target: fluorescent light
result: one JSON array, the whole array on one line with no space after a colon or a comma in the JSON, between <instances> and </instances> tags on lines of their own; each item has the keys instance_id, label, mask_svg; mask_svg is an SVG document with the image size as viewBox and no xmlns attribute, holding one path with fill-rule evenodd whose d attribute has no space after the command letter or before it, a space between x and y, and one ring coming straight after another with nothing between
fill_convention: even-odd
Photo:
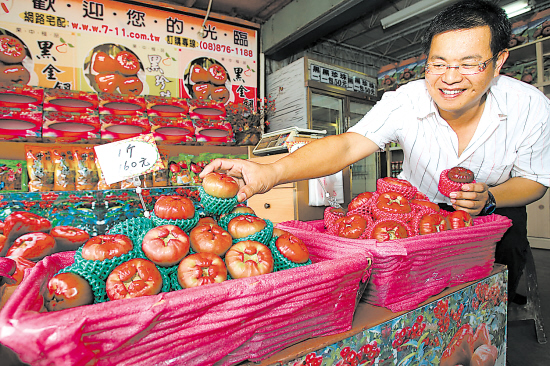
<instances>
[{"instance_id":1,"label":"fluorescent light","mask_svg":"<svg viewBox=\"0 0 550 366\"><path fill-rule=\"evenodd\" d=\"M402 22L408 19L413 17L418 16L424 13L438 8L448 3L456 1L457 0L422 0L412 5L394 13L386 17L381 19L381 24L384 30L385 29L392 26Z\"/></svg>"},{"instance_id":2,"label":"fluorescent light","mask_svg":"<svg viewBox=\"0 0 550 366\"><path fill-rule=\"evenodd\" d=\"M525 13L531 10L532 8L529 4L529 0L520 0L509 4L502 7L503 9L506 13L509 18L511 18Z\"/></svg>"}]
</instances>

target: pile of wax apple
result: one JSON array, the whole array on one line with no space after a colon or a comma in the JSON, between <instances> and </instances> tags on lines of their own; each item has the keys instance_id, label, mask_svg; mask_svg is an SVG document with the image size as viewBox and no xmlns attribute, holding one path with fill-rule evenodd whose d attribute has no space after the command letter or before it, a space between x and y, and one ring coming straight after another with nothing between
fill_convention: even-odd
<instances>
[{"instance_id":1,"label":"pile of wax apple","mask_svg":"<svg viewBox=\"0 0 550 366\"><path fill-rule=\"evenodd\" d=\"M135 244L140 245L142 255L125 260L109 272L105 280L105 290L109 300L117 300L157 294L163 290L163 271L172 270L171 276L176 276L178 287L182 289L219 283L227 280L256 276L311 263L308 251L303 242L292 234L274 228L270 222L257 216L251 208L236 204L229 212L216 216L206 216L199 219L193 203L189 198L177 195L161 196L155 203L153 221L155 225L145 234L141 243L133 243L128 236L121 234L98 235L87 240L79 250L84 261L109 261L133 252ZM49 312L94 303L93 285L83 276L77 273L59 271L49 282L43 294L45 307ZM221 201L235 199L239 186L235 179L220 173L210 173L203 180L202 184L205 194ZM279 265L280 261L287 262L286 267Z\"/></svg>"},{"instance_id":2,"label":"pile of wax apple","mask_svg":"<svg viewBox=\"0 0 550 366\"><path fill-rule=\"evenodd\" d=\"M328 207L324 214L324 222L327 233L342 237L357 239L374 239L380 242L405 238L418 235L430 234L452 229L456 229L473 225L473 219L467 212L459 210L451 212L443 210L436 204L432 202L409 182L398 178L386 177L377 180L377 190L373 192L364 192L354 198L349 204L346 210L338 208ZM462 184L474 182L472 172L462 167L456 167L444 171L439 186L440 192L447 196L453 191L459 190Z\"/></svg>"}]
</instances>

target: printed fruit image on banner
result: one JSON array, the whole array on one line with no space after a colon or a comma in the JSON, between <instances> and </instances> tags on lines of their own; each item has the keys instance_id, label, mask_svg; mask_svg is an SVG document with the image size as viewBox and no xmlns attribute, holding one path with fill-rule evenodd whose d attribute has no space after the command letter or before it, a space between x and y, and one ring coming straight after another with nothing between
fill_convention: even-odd
<instances>
[{"instance_id":1,"label":"printed fruit image on banner","mask_svg":"<svg viewBox=\"0 0 550 366\"><path fill-rule=\"evenodd\" d=\"M145 72L141 61L137 55L125 46L109 43L97 46L89 53L84 62L83 71L87 81L94 91L99 92L118 93L136 96L142 94L146 94Z\"/></svg>"},{"instance_id":2,"label":"printed fruit image on banner","mask_svg":"<svg viewBox=\"0 0 550 366\"><path fill-rule=\"evenodd\" d=\"M31 79L31 72L33 69L33 65L32 56L28 48L22 40L14 34L4 29L0 28L0 83L11 85L17 84L28 85Z\"/></svg>"},{"instance_id":3,"label":"printed fruit image on banner","mask_svg":"<svg viewBox=\"0 0 550 366\"><path fill-rule=\"evenodd\" d=\"M227 69L219 62L212 58L201 57L193 60L188 64L184 74L184 85L189 96L194 99L208 100L209 99L217 102L226 103L232 100L230 79Z\"/></svg>"}]
</instances>

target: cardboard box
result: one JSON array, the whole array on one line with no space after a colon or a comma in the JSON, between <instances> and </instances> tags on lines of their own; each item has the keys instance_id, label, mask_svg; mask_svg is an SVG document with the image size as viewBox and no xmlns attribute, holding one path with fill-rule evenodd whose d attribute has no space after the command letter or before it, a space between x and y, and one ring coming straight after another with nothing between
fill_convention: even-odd
<instances>
[{"instance_id":1,"label":"cardboard box","mask_svg":"<svg viewBox=\"0 0 550 366\"><path fill-rule=\"evenodd\" d=\"M64 111L45 111L43 115L42 138L44 142L56 143L100 143L100 121L97 112L88 114L84 113L79 113Z\"/></svg>"},{"instance_id":2,"label":"cardboard box","mask_svg":"<svg viewBox=\"0 0 550 366\"><path fill-rule=\"evenodd\" d=\"M159 143L164 144L173 144L171 145L183 144L196 141L195 136L195 128L192 120L187 117L171 117L155 115L148 115L148 117L155 140Z\"/></svg>"},{"instance_id":3,"label":"cardboard box","mask_svg":"<svg viewBox=\"0 0 550 366\"><path fill-rule=\"evenodd\" d=\"M126 115L141 116L146 113L146 104L144 96L133 96L129 95L101 92L98 94L99 100L99 115L109 115L113 114L118 115Z\"/></svg>"},{"instance_id":4,"label":"cardboard box","mask_svg":"<svg viewBox=\"0 0 550 366\"><path fill-rule=\"evenodd\" d=\"M189 101L189 116L193 119L202 119L215 120L220 121L226 119L226 109L224 103L215 102L211 100L200 100L197 99Z\"/></svg>"},{"instance_id":5,"label":"cardboard box","mask_svg":"<svg viewBox=\"0 0 550 366\"><path fill-rule=\"evenodd\" d=\"M42 112L42 107L44 96L44 91L42 88L25 85L9 85L0 83L0 108L15 108L30 112Z\"/></svg>"},{"instance_id":6,"label":"cardboard box","mask_svg":"<svg viewBox=\"0 0 550 366\"><path fill-rule=\"evenodd\" d=\"M44 90L44 96L43 111L55 111L98 115L99 98L97 94L83 91L48 88Z\"/></svg>"},{"instance_id":7,"label":"cardboard box","mask_svg":"<svg viewBox=\"0 0 550 366\"><path fill-rule=\"evenodd\" d=\"M100 115L101 129L101 140L108 141L115 141L133 137L143 134L151 133L151 126L148 119L144 114L130 115L115 114L111 115L104 115Z\"/></svg>"},{"instance_id":8,"label":"cardboard box","mask_svg":"<svg viewBox=\"0 0 550 366\"><path fill-rule=\"evenodd\" d=\"M38 110L33 108L27 109L3 107L0 107L0 140L11 141L23 141L34 142L41 141L42 139L41 131L43 122L43 115L40 107Z\"/></svg>"},{"instance_id":9,"label":"cardboard box","mask_svg":"<svg viewBox=\"0 0 550 366\"><path fill-rule=\"evenodd\" d=\"M235 140L231 124L229 122L222 120L194 119L193 122L195 129L195 137L197 142L201 142L209 144L221 145L226 144L234 144Z\"/></svg>"},{"instance_id":10,"label":"cardboard box","mask_svg":"<svg viewBox=\"0 0 550 366\"><path fill-rule=\"evenodd\" d=\"M42 260L31 270L0 312L0 327L8 331L0 333L0 342L15 351L23 362L31 364L59 364L73 365L96 364L130 365L134 366L167 363L190 366L197 365L231 365L247 359L254 361L262 360L277 351L311 337L340 333L351 329L354 312L369 277L371 259L367 249L355 247L348 252L327 244L314 244L308 248L313 264L258 276L138 298L105 302L44 314L41 291L56 273L73 262L73 252L57 253Z\"/></svg>"},{"instance_id":11,"label":"cardboard box","mask_svg":"<svg viewBox=\"0 0 550 366\"><path fill-rule=\"evenodd\" d=\"M184 118L188 117L189 113L189 106L187 100L185 99L169 97L165 97L150 95L145 96L145 100L147 104L147 116L158 116L167 117Z\"/></svg>"}]
</instances>

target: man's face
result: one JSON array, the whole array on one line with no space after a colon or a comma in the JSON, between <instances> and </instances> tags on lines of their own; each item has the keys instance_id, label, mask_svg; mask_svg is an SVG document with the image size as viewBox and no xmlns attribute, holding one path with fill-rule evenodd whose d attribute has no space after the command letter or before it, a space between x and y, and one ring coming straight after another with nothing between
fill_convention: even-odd
<instances>
[{"instance_id":1,"label":"man's face","mask_svg":"<svg viewBox=\"0 0 550 366\"><path fill-rule=\"evenodd\" d=\"M484 95L489 87L492 80L497 76L507 56L507 51L498 57L496 67L493 62L489 62L486 69L482 72L471 75L461 75L457 69L447 69L444 74L436 75L426 73L425 77L429 92L439 109L440 113L443 118L447 116L456 117L473 111L481 105ZM480 62L484 62L493 56L490 46L491 38L491 32L488 26L444 32L433 37L427 62L446 64L453 66L464 64L476 65Z\"/></svg>"}]
</instances>

